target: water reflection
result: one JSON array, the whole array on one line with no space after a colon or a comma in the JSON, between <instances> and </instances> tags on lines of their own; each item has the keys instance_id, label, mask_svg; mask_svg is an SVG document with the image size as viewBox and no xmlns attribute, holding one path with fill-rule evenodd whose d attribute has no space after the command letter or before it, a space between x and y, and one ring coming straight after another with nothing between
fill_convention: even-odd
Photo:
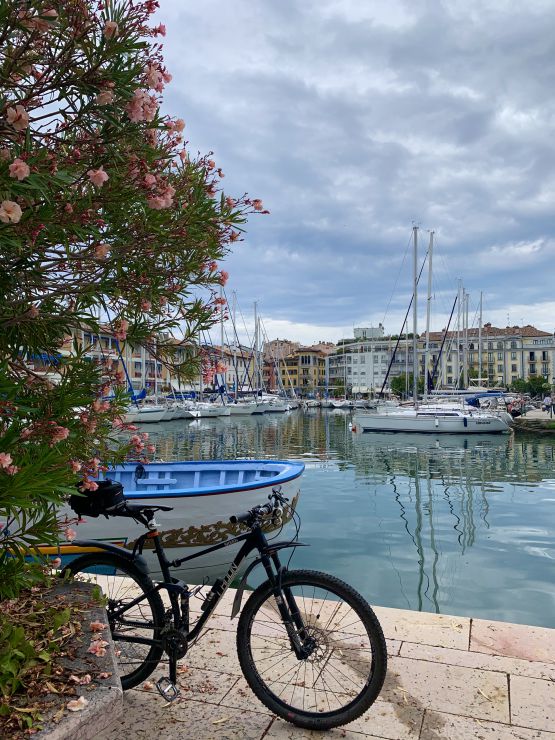
<instances>
[{"instance_id":1,"label":"water reflection","mask_svg":"<svg viewBox=\"0 0 555 740\"><path fill-rule=\"evenodd\" d=\"M312 411L308 412L172 422L148 428L161 459L266 458L300 458L307 464L299 510L303 518L303 538L314 545L295 555L295 565L329 570L351 582L375 603L445 613L464 614L555 626L555 534L553 525L555 501L555 439L546 437L409 435L399 434L353 434L349 428L350 415L342 411Z\"/></svg>"}]
</instances>

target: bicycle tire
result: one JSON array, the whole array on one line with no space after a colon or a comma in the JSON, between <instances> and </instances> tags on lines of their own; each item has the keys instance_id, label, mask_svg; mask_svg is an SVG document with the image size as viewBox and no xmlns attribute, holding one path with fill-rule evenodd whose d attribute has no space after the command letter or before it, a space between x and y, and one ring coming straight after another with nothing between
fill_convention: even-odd
<instances>
[{"instance_id":1,"label":"bicycle tire","mask_svg":"<svg viewBox=\"0 0 555 740\"><path fill-rule=\"evenodd\" d=\"M132 562L116 554L104 552L86 554L75 559L68 564L61 573L69 572L73 575L88 576L86 580L99 584L107 600L106 611L115 649L122 687L125 690L135 687L151 675L162 658L164 651L161 644L145 645L125 640L125 622L113 616L115 605L124 602L126 592L131 601L130 593L133 589L132 599L138 597L137 588L144 593L145 599L133 607L134 611L131 615L133 624L128 632L129 636L140 634L149 639L159 639L164 622L164 607L159 592L155 590L152 580L138 569ZM132 579L133 583L123 583L121 577ZM123 620L131 618L125 615Z\"/></svg>"},{"instance_id":2,"label":"bicycle tire","mask_svg":"<svg viewBox=\"0 0 555 740\"><path fill-rule=\"evenodd\" d=\"M318 644L311 656L300 660L293 651L278 609L270 582L266 581L253 592L245 605L238 624L237 647L240 666L250 687L263 704L280 717L302 728L313 730L325 730L349 723L362 715L372 704L380 693L387 670L387 652L383 632L376 616L364 598L350 586L333 576L314 571L301 570L284 573L281 584L282 590L289 588L295 597L297 606L301 598L303 618L308 632ZM293 666L277 678L277 666L286 660ZM336 684L339 705L332 708L329 695ZM340 678L322 678L329 667L341 674ZM354 681L358 673L361 677L360 691L351 688L348 681ZM351 630L343 633L341 642L335 635L338 628ZM351 613L358 618L360 625L349 621ZM268 671L268 677L262 676L260 662L263 669ZM322 665L314 667L319 658ZM305 695L309 705L305 708ZM285 698L291 691L291 699Z\"/></svg>"}]
</instances>

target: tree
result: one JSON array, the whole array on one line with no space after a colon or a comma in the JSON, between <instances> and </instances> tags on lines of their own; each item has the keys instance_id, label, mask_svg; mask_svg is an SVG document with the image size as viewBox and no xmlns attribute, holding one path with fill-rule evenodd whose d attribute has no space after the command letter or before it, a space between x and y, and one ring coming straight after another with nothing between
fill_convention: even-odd
<instances>
[{"instance_id":1,"label":"tree","mask_svg":"<svg viewBox=\"0 0 555 740\"><path fill-rule=\"evenodd\" d=\"M3 268L0 275L0 521L5 525L0 551L0 596L13 596L29 581L30 569L23 560L38 543L55 543L59 535L56 508L81 480L81 488L95 490L98 471L130 454L142 459L149 450L145 438L136 434L122 444L120 418L126 406L124 375L105 363L91 364L77 338L84 328L98 333L100 317L112 327L119 342L146 347L180 376L196 373L201 359L195 337L214 323L224 309L216 290L228 277L218 264L234 241L239 239L248 214L264 209L259 199L226 197L219 187L223 174L209 155L191 156L183 143L184 120L160 114L161 92L171 77L164 65L157 37L165 34L164 26L149 27L149 18L159 4L155 0L94 2L90 0L5 0L0 6L0 234ZM60 381L54 384L32 369L29 360L38 355L55 365ZM73 336L72 354L60 356L60 347ZM114 389L115 401L104 399Z\"/></svg>"},{"instance_id":2,"label":"tree","mask_svg":"<svg viewBox=\"0 0 555 740\"><path fill-rule=\"evenodd\" d=\"M401 396L405 394L407 385L406 378L406 373L401 374L392 378L390 383L391 389L395 394ZM424 379L419 376L417 383L418 394L424 393ZM410 372L408 382L409 394L412 394L413 382L413 373Z\"/></svg>"}]
</instances>

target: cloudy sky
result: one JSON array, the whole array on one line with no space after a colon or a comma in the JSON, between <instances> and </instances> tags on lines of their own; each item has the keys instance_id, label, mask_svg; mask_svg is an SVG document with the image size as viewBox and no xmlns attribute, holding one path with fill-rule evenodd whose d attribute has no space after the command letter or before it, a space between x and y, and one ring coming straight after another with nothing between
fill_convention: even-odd
<instances>
[{"instance_id":1,"label":"cloudy sky","mask_svg":"<svg viewBox=\"0 0 555 740\"><path fill-rule=\"evenodd\" d=\"M470 294L471 324L483 290L484 320L499 325L530 323L549 331L555 330L555 2L549 0L309 0L162 0L157 19L166 24L165 59L174 81L165 89L165 111L184 118L191 150L210 151L225 174L225 192L261 198L272 215L252 218L246 237L227 260L230 293L234 289L245 314L257 300L268 334L310 342L352 334L352 327L385 324L387 331L398 332L411 294L412 256L407 252L413 223L420 225L420 253L423 257L430 230L435 230L433 328L443 328L460 278ZM424 321L425 285L422 281L421 328Z\"/></svg>"}]
</instances>

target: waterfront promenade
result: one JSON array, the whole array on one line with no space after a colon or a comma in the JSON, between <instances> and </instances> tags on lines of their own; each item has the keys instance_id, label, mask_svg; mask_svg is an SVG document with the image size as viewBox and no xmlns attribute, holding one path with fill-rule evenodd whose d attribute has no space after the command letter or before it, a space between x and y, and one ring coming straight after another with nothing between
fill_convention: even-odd
<instances>
[{"instance_id":1,"label":"waterfront promenade","mask_svg":"<svg viewBox=\"0 0 555 740\"><path fill-rule=\"evenodd\" d=\"M229 618L234 592L230 590L218 606L207 633L180 663L179 674L182 697L169 706L149 684L125 693L123 714L110 727L97 736L99 740L119 740L126 737L172 740L177 738L274 740L315 737L406 740L555 740L555 630L490 621L385 608L375 608L387 638L389 657L388 675L380 698L362 718L345 727L324 733L306 732L274 717L253 695L242 676L236 654L235 641L236 621ZM155 679L164 672L161 667L152 675Z\"/></svg>"}]
</instances>

